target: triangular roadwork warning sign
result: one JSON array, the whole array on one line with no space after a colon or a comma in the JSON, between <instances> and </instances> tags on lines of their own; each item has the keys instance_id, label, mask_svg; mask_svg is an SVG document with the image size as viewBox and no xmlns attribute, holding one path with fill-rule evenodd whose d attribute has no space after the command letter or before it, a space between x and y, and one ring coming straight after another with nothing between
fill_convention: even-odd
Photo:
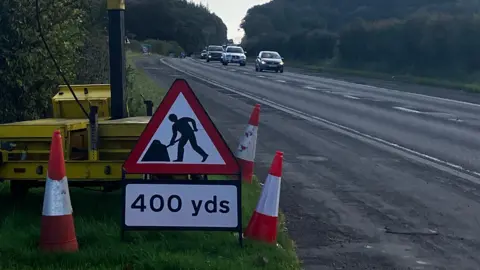
<instances>
[{"instance_id":1,"label":"triangular roadwork warning sign","mask_svg":"<svg viewBox=\"0 0 480 270\"><path fill-rule=\"evenodd\" d=\"M142 174L239 174L240 168L235 157L187 82L182 79L176 79L152 117L124 164L125 173Z\"/></svg>"}]
</instances>

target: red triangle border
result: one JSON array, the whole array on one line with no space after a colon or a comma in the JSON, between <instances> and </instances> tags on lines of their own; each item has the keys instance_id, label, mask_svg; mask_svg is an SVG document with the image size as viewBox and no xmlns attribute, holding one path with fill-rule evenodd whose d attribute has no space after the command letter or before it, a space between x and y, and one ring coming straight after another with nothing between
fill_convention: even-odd
<instances>
[{"instance_id":1,"label":"red triangle border","mask_svg":"<svg viewBox=\"0 0 480 270\"><path fill-rule=\"evenodd\" d=\"M182 79L176 79L172 84L169 90L146 126L139 138L137 143L130 153L123 166L126 173L131 174L178 174L182 175L189 174L219 174L232 175L240 173L240 167L235 156L232 152L221 134L213 122L186 80ZM166 115L178 97L180 93L182 93L207 133L226 164L191 164L173 163L143 164L137 162L157 130L166 117Z\"/></svg>"}]
</instances>

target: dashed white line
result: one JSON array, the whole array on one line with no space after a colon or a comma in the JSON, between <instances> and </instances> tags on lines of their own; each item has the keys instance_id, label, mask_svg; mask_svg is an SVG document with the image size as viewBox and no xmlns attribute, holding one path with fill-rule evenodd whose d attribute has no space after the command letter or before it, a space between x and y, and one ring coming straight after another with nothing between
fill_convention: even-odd
<instances>
[{"instance_id":1,"label":"dashed white line","mask_svg":"<svg viewBox=\"0 0 480 270\"><path fill-rule=\"evenodd\" d=\"M267 78L265 76L261 75L257 75L258 78Z\"/></svg>"},{"instance_id":2,"label":"dashed white line","mask_svg":"<svg viewBox=\"0 0 480 270\"><path fill-rule=\"evenodd\" d=\"M282 83L286 83L286 81L284 80L275 80L278 82Z\"/></svg>"},{"instance_id":3,"label":"dashed white line","mask_svg":"<svg viewBox=\"0 0 480 270\"><path fill-rule=\"evenodd\" d=\"M316 90L316 88L311 86L304 86L303 88L311 90Z\"/></svg>"},{"instance_id":4,"label":"dashed white line","mask_svg":"<svg viewBox=\"0 0 480 270\"><path fill-rule=\"evenodd\" d=\"M463 120L454 118L452 118L448 119L448 120L456 122L465 122Z\"/></svg>"},{"instance_id":5,"label":"dashed white line","mask_svg":"<svg viewBox=\"0 0 480 270\"><path fill-rule=\"evenodd\" d=\"M243 74L248 75L250 74L247 72L243 72Z\"/></svg>"},{"instance_id":6,"label":"dashed white line","mask_svg":"<svg viewBox=\"0 0 480 270\"><path fill-rule=\"evenodd\" d=\"M351 99L355 99L356 100L361 99L359 97L348 95L342 95L345 97Z\"/></svg>"},{"instance_id":7,"label":"dashed white line","mask_svg":"<svg viewBox=\"0 0 480 270\"><path fill-rule=\"evenodd\" d=\"M328 120L317 116L311 115L275 102L265 98L257 96L230 88L210 79L199 76L191 72L180 69L162 60L164 64L178 71L203 81L239 95L266 105L294 116L296 116L305 120L324 127L367 143L373 144L381 148L409 159L422 163L472 182L476 184L480 184L480 172L473 171L456 164L436 158L432 156L416 151L400 145L359 131Z\"/></svg>"},{"instance_id":8,"label":"dashed white line","mask_svg":"<svg viewBox=\"0 0 480 270\"><path fill-rule=\"evenodd\" d=\"M402 107L392 107L395 109L400 110L406 112L421 114L422 112L415 110Z\"/></svg>"}]
</instances>

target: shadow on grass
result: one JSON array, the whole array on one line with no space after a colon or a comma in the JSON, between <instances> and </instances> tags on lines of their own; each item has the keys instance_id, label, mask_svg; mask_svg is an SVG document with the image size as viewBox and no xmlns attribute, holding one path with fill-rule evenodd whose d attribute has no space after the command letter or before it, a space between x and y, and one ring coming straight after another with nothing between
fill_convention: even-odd
<instances>
[{"instance_id":1,"label":"shadow on grass","mask_svg":"<svg viewBox=\"0 0 480 270\"><path fill-rule=\"evenodd\" d=\"M282 233L278 236L283 248L247 241L245 247L241 249L234 234L227 232L127 232L127 242L120 241L120 229L122 202L120 192L105 193L75 188L71 188L70 192L77 236L81 252L70 254L45 254L38 251L38 244L43 198L43 189L33 189L25 200L19 202L12 199L8 192L8 185L0 185L0 258L0 269L298 269L298 262L288 237ZM253 185L245 185L243 198L244 226L246 226L258 199L259 190Z\"/></svg>"}]
</instances>

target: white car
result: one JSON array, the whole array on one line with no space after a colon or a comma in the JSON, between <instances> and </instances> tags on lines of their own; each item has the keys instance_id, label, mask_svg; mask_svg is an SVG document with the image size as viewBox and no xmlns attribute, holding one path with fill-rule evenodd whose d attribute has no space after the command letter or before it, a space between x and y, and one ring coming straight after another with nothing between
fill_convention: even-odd
<instances>
[{"instance_id":1,"label":"white car","mask_svg":"<svg viewBox=\"0 0 480 270\"><path fill-rule=\"evenodd\" d=\"M223 65L227 65L230 63L237 63L241 66L245 66L246 64L246 53L241 46L227 46L223 54L222 55L221 61Z\"/></svg>"}]
</instances>

